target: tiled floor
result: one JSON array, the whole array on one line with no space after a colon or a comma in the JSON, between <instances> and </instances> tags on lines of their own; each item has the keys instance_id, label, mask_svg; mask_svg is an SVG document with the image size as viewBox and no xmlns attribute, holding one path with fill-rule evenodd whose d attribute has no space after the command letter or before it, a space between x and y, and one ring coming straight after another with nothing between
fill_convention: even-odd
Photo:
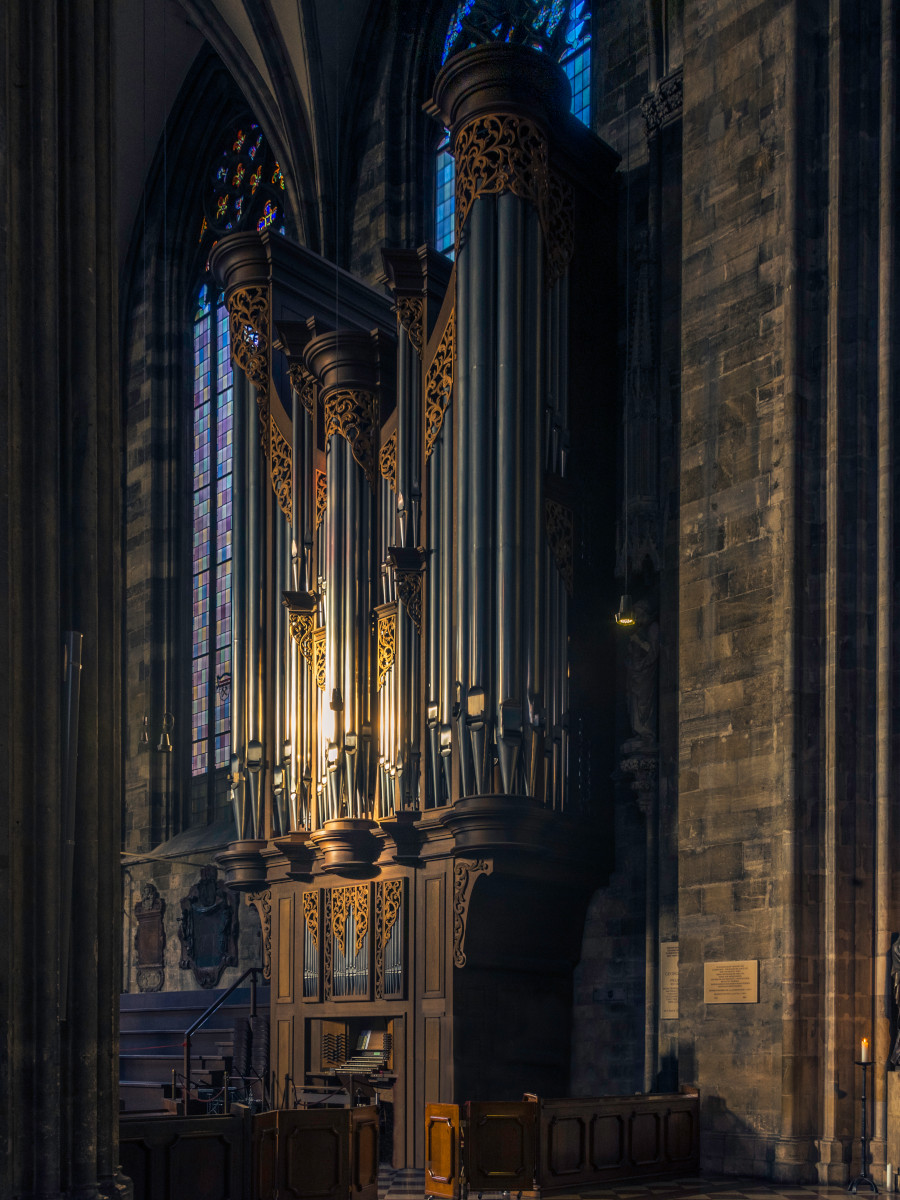
<instances>
[{"instance_id":1,"label":"tiled floor","mask_svg":"<svg viewBox=\"0 0 900 1200\"><path fill-rule=\"evenodd\" d=\"M625 1181L602 1188L593 1188L571 1193L556 1192L548 1194L548 1200L817 1200L843 1200L848 1194L846 1188L838 1186L798 1185L778 1184L759 1179L708 1176L668 1180ZM383 1167L379 1177L379 1200L409 1200L424 1197L425 1172L421 1170L409 1169L392 1171ZM483 1192L481 1200L517 1200L515 1193ZM871 1195L869 1188L860 1188L859 1196ZM478 1193L470 1190L468 1200L478 1200Z\"/></svg>"}]
</instances>

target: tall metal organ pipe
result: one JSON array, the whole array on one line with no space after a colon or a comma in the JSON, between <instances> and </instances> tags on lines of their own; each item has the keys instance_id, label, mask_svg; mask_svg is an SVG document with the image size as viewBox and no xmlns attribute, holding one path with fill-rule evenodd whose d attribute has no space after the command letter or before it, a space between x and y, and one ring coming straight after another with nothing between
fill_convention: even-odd
<instances>
[{"instance_id":1,"label":"tall metal organ pipe","mask_svg":"<svg viewBox=\"0 0 900 1200\"><path fill-rule=\"evenodd\" d=\"M457 371L454 403L457 433L452 443L454 450L454 499L455 515L454 570L455 684L454 706L458 732L459 790L461 797L473 794L473 778L466 718L467 695L469 684L469 610L468 593L469 571L469 459L467 430L470 408L470 282L473 248L467 239L459 245L457 259Z\"/></svg>"},{"instance_id":2,"label":"tall metal organ pipe","mask_svg":"<svg viewBox=\"0 0 900 1200\"><path fill-rule=\"evenodd\" d=\"M246 513L245 509L247 442L245 435L246 422L243 418L248 405L248 387L243 372L234 370L233 379L236 436L233 443L232 476L232 588L231 604L232 618L231 743L231 785L237 840L245 840L252 836L249 792L243 772L245 749L246 597ZM251 444L254 453L256 444Z\"/></svg>"},{"instance_id":3,"label":"tall metal organ pipe","mask_svg":"<svg viewBox=\"0 0 900 1200\"><path fill-rule=\"evenodd\" d=\"M325 532L326 683L327 725L332 731L327 748L327 807L332 818L371 819L371 803L368 768L368 739L371 729L369 626L372 607L372 492L375 482L375 446L378 424L378 335L340 329L314 337L305 350L305 365L318 381L325 413L327 482Z\"/></svg>"},{"instance_id":4,"label":"tall metal organ pipe","mask_svg":"<svg viewBox=\"0 0 900 1200\"><path fill-rule=\"evenodd\" d=\"M261 691L262 663L262 587L261 532L260 455L258 447L259 425L255 386L249 386L244 413L247 447L247 504L246 508L247 556L246 590L247 602L247 677L246 698L247 720L247 766L255 766L250 751L260 747L257 752L260 756L263 737ZM249 836L254 839L264 835L263 806L263 770L248 769L248 783L251 799Z\"/></svg>"}]
</instances>

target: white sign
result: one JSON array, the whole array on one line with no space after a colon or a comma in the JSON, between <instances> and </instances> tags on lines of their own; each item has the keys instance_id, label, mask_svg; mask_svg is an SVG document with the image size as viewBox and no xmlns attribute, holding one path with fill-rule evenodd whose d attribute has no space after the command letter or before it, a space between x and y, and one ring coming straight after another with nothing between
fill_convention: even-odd
<instances>
[{"instance_id":1,"label":"white sign","mask_svg":"<svg viewBox=\"0 0 900 1200\"><path fill-rule=\"evenodd\" d=\"M660 1000L660 1018L664 1020L678 1019L679 1013L678 969L679 955L678 942L660 942L660 967L659 988Z\"/></svg>"}]
</instances>

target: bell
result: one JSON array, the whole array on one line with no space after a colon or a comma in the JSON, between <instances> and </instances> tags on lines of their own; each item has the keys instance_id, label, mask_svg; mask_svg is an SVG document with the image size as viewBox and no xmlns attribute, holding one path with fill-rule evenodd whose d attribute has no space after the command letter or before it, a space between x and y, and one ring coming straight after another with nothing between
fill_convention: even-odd
<instances>
[{"instance_id":1,"label":"bell","mask_svg":"<svg viewBox=\"0 0 900 1200\"><path fill-rule=\"evenodd\" d=\"M146 714L142 719L142 727L139 739L139 751L145 751L149 750L150 743L149 732L149 719Z\"/></svg>"},{"instance_id":2,"label":"bell","mask_svg":"<svg viewBox=\"0 0 900 1200\"><path fill-rule=\"evenodd\" d=\"M170 734L174 726L174 718L172 714L168 712L164 714L160 739L157 750L161 752L170 753L173 749Z\"/></svg>"},{"instance_id":3,"label":"bell","mask_svg":"<svg viewBox=\"0 0 900 1200\"><path fill-rule=\"evenodd\" d=\"M621 626L633 626L635 623L635 619L630 595L625 594L621 596L618 610L615 617L616 623Z\"/></svg>"}]
</instances>

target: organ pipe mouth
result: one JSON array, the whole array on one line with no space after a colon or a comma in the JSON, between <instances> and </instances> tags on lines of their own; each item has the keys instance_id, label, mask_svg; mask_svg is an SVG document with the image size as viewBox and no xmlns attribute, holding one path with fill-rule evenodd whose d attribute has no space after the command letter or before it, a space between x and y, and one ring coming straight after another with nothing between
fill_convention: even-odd
<instances>
[{"instance_id":1,"label":"organ pipe mouth","mask_svg":"<svg viewBox=\"0 0 900 1200\"><path fill-rule=\"evenodd\" d=\"M619 607L615 617L616 624L620 626L629 627L635 625L635 618L630 595L624 593L620 599Z\"/></svg>"}]
</instances>

